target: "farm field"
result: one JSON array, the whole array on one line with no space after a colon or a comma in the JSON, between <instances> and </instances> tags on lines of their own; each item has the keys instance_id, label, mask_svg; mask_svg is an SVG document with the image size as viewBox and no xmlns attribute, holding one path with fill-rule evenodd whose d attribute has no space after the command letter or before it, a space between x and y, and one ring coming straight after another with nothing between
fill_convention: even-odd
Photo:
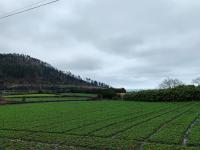
<instances>
[{"instance_id":1,"label":"farm field","mask_svg":"<svg viewBox=\"0 0 200 150\"><path fill-rule=\"evenodd\" d=\"M24 97L29 98L46 97L57 97L61 96L61 97L65 96L74 97L87 97L96 96L96 94L79 93L62 93L58 94L24 94L10 95L4 96L4 98L20 98Z\"/></svg>"},{"instance_id":2,"label":"farm field","mask_svg":"<svg viewBox=\"0 0 200 150\"><path fill-rule=\"evenodd\" d=\"M31 104L9 105L0 106L0 147L4 149L24 150L31 149L39 149L43 150L48 149L85 150L92 149L105 150L103 149L140 150L200 150L200 103L196 102L168 103L150 102L131 102L106 100L104 101L73 101L54 103L41 103Z\"/></svg>"},{"instance_id":3,"label":"farm field","mask_svg":"<svg viewBox=\"0 0 200 150\"><path fill-rule=\"evenodd\" d=\"M13 101L24 102L22 101L29 102L40 102L63 101L76 101L89 100L96 97L98 95L94 94L77 93L63 93L59 94L29 94L13 95L7 95L2 97L8 100Z\"/></svg>"}]
</instances>

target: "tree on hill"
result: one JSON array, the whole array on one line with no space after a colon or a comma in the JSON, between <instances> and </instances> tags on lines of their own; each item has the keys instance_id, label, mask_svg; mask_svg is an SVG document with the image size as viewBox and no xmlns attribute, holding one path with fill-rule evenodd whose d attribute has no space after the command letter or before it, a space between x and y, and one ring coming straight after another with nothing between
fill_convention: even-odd
<instances>
[{"instance_id":1,"label":"tree on hill","mask_svg":"<svg viewBox=\"0 0 200 150\"><path fill-rule=\"evenodd\" d=\"M193 79L192 83L198 85L199 87L200 83L200 77L199 77L195 79Z\"/></svg>"},{"instance_id":2,"label":"tree on hill","mask_svg":"<svg viewBox=\"0 0 200 150\"><path fill-rule=\"evenodd\" d=\"M159 86L161 89L167 89L174 88L178 86L184 85L184 83L178 79L166 78L168 79L163 80Z\"/></svg>"}]
</instances>

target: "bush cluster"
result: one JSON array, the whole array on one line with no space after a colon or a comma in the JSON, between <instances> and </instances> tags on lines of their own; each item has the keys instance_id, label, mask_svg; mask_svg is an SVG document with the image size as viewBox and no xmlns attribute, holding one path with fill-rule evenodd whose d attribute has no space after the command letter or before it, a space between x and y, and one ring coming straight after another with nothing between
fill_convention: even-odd
<instances>
[{"instance_id":1,"label":"bush cluster","mask_svg":"<svg viewBox=\"0 0 200 150\"><path fill-rule=\"evenodd\" d=\"M173 88L167 89L162 89L148 90L144 90L142 91L129 93L125 95L124 99L128 101L142 101L159 102L171 102L188 101L200 101L200 86L196 87L192 85L189 85L185 86L181 86Z\"/></svg>"},{"instance_id":2,"label":"bush cluster","mask_svg":"<svg viewBox=\"0 0 200 150\"><path fill-rule=\"evenodd\" d=\"M98 96L99 98L108 99L114 99L112 98L116 97L116 91L114 89L110 88L109 89L105 89L98 91Z\"/></svg>"}]
</instances>

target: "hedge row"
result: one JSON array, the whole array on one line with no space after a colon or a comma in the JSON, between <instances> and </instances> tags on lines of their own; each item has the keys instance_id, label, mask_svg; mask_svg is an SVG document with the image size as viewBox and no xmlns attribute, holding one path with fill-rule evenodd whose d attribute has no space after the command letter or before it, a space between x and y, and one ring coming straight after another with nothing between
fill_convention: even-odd
<instances>
[{"instance_id":1,"label":"hedge row","mask_svg":"<svg viewBox=\"0 0 200 150\"><path fill-rule=\"evenodd\" d=\"M192 85L188 85L190 86L180 86L175 88L169 89L161 89L151 90L147 90L136 92L129 93L125 95L124 99L128 101L143 101L160 102L170 102L187 101L200 101L200 87L196 87Z\"/></svg>"},{"instance_id":2,"label":"hedge row","mask_svg":"<svg viewBox=\"0 0 200 150\"><path fill-rule=\"evenodd\" d=\"M92 93L90 94L112 93L113 95L113 92L118 93L126 93L126 90L123 88L105 88L90 86L82 86L58 85L25 85L9 86L11 87L2 86L0 83L0 95L2 91L6 92L5 91L8 93L18 93L16 94L23 93L43 93Z\"/></svg>"}]
</instances>

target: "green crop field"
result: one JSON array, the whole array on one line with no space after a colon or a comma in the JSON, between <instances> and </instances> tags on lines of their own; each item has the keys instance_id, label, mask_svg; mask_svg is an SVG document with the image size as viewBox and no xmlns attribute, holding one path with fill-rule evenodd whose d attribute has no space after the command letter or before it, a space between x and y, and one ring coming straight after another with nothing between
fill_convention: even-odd
<instances>
[{"instance_id":1,"label":"green crop field","mask_svg":"<svg viewBox=\"0 0 200 150\"><path fill-rule=\"evenodd\" d=\"M196 102L171 103L147 102L136 102L114 101L109 100L107 101L82 101L50 103L23 104L17 105L8 105L0 106L0 148L11 150L24 150L31 149L52 150L56 149L65 150L86 150L90 149L107 150L113 149L130 150L200 150L200 103Z\"/></svg>"},{"instance_id":2,"label":"green crop field","mask_svg":"<svg viewBox=\"0 0 200 150\"><path fill-rule=\"evenodd\" d=\"M76 101L89 100L98 96L95 94L76 93L61 93L59 94L28 94L12 95L7 95L2 97L6 99L7 99L7 100L20 102L24 101L22 102L43 102L60 101Z\"/></svg>"},{"instance_id":3,"label":"green crop field","mask_svg":"<svg viewBox=\"0 0 200 150\"><path fill-rule=\"evenodd\" d=\"M46 102L57 101L55 102L60 101L77 101L88 100L91 98L85 97L39 97L41 98L37 97L31 97L33 98L29 97L31 98L27 98L26 97L25 102ZM20 102L24 100L21 98L10 98L8 100L14 101L18 101Z\"/></svg>"},{"instance_id":4,"label":"green crop field","mask_svg":"<svg viewBox=\"0 0 200 150\"><path fill-rule=\"evenodd\" d=\"M25 94L11 95L2 96L5 98L25 98L23 97L28 98L36 98L51 97L95 97L96 95L97 94L93 94L79 93L62 93L58 94Z\"/></svg>"},{"instance_id":5,"label":"green crop field","mask_svg":"<svg viewBox=\"0 0 200 150\"><path fill-rule=\"evenodd\" d=\"M16 98L29 97L54 97L57 95L55 94L19 94L17 95L7 95L3 97L6 98Z\"/></svg>"}]
</instances>

